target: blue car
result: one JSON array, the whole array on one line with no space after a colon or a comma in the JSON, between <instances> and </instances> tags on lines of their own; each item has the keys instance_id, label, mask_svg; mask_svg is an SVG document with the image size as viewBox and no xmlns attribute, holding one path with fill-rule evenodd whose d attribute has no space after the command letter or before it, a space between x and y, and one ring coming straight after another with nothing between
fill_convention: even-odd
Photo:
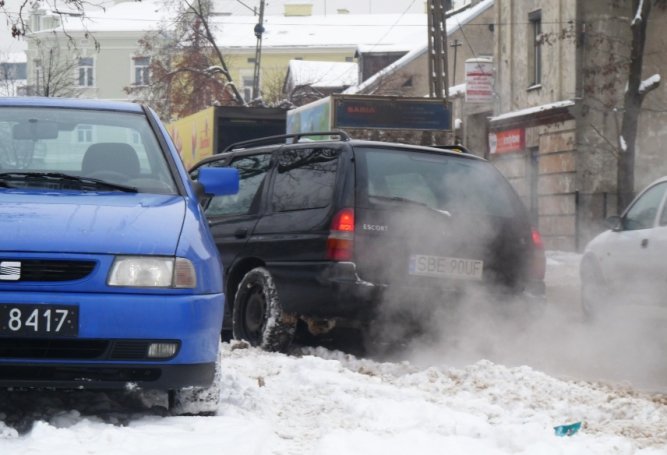
<instances>
[{"instance_id":1,"label":"blue car","mask_svg":"<svg viewBox=\"0 0 667 455\"><path fill-rule=\"evenodd\" d=\"M169 406L176 414L216 412L218 404L219 343L224 307L222 263L199 204L201 198L238 192L238 175L235 169L210 168L196 183L191 181L169 136L154 112L141 104L45 98L0 98L0 387L96 388L101 389L126 388L169 391Z\"/></svg>"}]
</instances>

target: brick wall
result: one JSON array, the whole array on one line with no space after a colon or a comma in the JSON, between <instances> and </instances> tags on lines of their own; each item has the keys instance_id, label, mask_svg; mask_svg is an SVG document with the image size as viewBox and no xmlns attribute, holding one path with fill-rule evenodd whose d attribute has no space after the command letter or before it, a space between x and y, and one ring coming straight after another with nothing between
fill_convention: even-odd
<instances>
[{"instance_id":1,"label":"brick wall","mask_svg":"<svg viewBox=\"0 0 667 455\"><path fill-rule=\"evenodd\" d=\"M575 152L576 146L574 126L571 122L566 122L537 128L539 157L538 158L538 179L537 183L538 197L538 226L543 237L547 249L574 251L577 245L576 184L576 167Z\"/></svg>"}]
</instances>

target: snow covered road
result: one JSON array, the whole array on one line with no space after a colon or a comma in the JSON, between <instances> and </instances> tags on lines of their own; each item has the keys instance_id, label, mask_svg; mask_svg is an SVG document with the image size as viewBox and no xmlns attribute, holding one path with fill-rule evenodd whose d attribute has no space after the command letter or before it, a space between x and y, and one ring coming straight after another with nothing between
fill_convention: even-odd
<instances>
[{"instance_id":1,"label":"snow covered road","mask_svg":"<svg viewBox=\"0 0 667 455\"><path fill-rule=\"evenodd\" d=\"M131 393L61 392L0 392L0 454L22 455L27 454L240 454L387 455L411 453L520 454L667 454L667 395L659 391L667 382L660 342L651 348L646 329L621 331L582 325L576 312L576 255L551 253L547 278L553 296L564 298L528 326L496 323L492 331L482 318L466 320L465 330L449 332L442 340L418 344L392 358L360 358L335 350L300 346L289 355L262 352L241 343L223 344L223 396L218 415L211 417L167 417L160 408L149 409ZM569 437L556 437L553 426L582 422L580 431Z\"/></svg>"}]
</instances>

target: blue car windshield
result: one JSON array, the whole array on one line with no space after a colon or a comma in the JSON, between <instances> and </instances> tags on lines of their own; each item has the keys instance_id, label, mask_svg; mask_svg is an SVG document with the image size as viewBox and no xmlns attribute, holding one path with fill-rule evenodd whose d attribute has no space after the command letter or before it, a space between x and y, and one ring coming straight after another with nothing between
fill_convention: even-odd
<instances>
[{"instance_id":1,"label":"blue car windshield","mask_svg":"<svg viewBox=\"0 0 667 455\"><path fill-rule=\"evenodd\" d=\"M47 107L1 107L0 112L0 190L7 188L45 188L51 190L123 191L144 192L163 194L176 194L177 188L162 150L144 114L127 112Z\"/></svg>"}]
</instances>

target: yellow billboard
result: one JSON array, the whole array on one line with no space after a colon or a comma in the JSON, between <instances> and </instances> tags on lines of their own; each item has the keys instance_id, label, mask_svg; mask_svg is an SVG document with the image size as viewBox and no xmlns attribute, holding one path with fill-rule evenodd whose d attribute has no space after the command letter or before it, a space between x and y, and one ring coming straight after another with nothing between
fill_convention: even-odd
<instances>
[{"instance_id":1,"label":"yellow billboard","mask_svg":"<svg viewBox=\"0 0 667 455\"><path fill-rule=\"evenodd\" d=\"M196 113L171 122L167 126L168 131L172 139L178 150L185 165L188 169L195 163L204 158L213 154L215 126L215 107L210 107Z\"/></svg>"}]
</instances>

